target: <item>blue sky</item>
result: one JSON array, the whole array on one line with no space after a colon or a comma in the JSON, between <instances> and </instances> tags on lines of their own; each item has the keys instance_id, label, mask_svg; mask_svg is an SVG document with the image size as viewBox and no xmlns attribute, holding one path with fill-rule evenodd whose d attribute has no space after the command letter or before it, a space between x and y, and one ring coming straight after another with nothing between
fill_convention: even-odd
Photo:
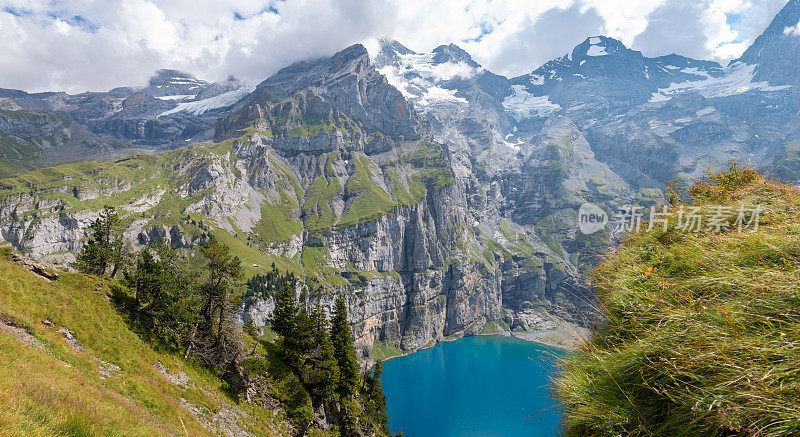
<instances>
[{"instance_id":1,"label":"blue sky","mask_svg":"<svg viewBox=\"0 0 800 437\"><path fill-rule=\"evenodd\" d=\"M563 55L588 36L608 35L652 57L671 53L726 62L739 56L762 31L785 2L781 0L317 0L229 0L225 2L192 0L0 0L0 34L5 35L4 50L0 51L0 87L33 90L65 90L69 92L110 89L117 86L143 84L157 68L176 68L189 71L206 80L220 79L232 74L255 83L291 62L330 54L358 41L374 49L377 38L394 38L416 51L428 51L440 44L457 43L489 70L511 76L529 72L550 59Z\"/></svg>"}]
</instances>

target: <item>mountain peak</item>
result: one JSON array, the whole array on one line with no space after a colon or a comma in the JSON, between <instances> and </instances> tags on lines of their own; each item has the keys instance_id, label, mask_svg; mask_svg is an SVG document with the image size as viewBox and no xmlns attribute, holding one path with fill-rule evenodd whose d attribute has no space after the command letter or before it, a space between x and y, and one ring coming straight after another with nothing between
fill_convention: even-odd
<instances>
[{"instance_id":1,"label":"mountain peak","mask_svg":"<svg viewBox=\"0 0 800 437\"><path fill-rule=\"evenodd\" d=\"M766 81L773 85L790 84L795 84L799 82L796 70L796 61L800 56L800 0L790 0L781 10L766 29L745 52L740 58L730 63L741 62L752 65L756 64L754 79L760 81Z\"/></svg>"},{"instance_id":2,"label":"mountain peak","mask_svg":"<svg viewBox=\"0 0 800 437\"><path fill-rule=\"evenodd\" d=\"M452 43L448 45L441 45L437 47L432 51L434 64L438 64L450 62L457 63L462 62L474 68L480 67L480 65L473 60L470 54L458 46Z\"/></svg>"},{"instance_id":3,"label":"mountain peak","mask_svg":"<svg viewBox=\"0 0 800 437\"><path fill-rule=\"evenodd\" d=\"M410 54L415 54L415 52L409 49L398 41L391 39L383 38L379 39L380 53L384 53L388 55L395 54L403 55Z\"/></svg>"},{"instance_id":4,"label":"mountain peak","mask_svg":"<svg viewBox=\"0 0 800 437\"><path fill-rule=\"evenodd\" d=\"M345 60L345 61L362 59L369 56L367 50L365 46L359 43L350 46L334 54L331 60Z\"/></svg>"},{"instance_id":5,"label":"mountain peak","mask_svg":"<svg viewBox=\"0 0 800 437\"><path fill-rule=\"evenodd\" d=\"M422 127L419 117L397 89L388 84L386 78L376 70L375 65L371 62L366 48L360 44L355 44L337 53L330 57L296 63L279 71L258 85L252 103L261 103L257 100L263 97L272 102L289 99L299 92L312 92L343 112L349 117L362 123L368 131L379 130L397 138L419 138Z\"/></svg>"},{"instance_id":6,"label":"mountain peak","mask_svg":"<svg viewBox=\"0 0 800 437\"><path fill-rule=\"evenodd\" d=\"M572 53L572 60L579 60L584 59L587 57L595 57L611 55L628 50L628 49L621 41L605 36L592 36L594 37L589 37L580 44L576 46Z\"/></svg>"},{"instance_id":7,"label":"mountain peak","mask_svg":"<svg viewBox=\"0 0 800 437\"><path fill-rule=\"evenodd\" d=\"M199 80L193 75L189 73L174 69L158 69L148 81L148 86L155 86L168 84L171 82L186 82L205 83L205 81Z\"/></svg>"}]
</instances>

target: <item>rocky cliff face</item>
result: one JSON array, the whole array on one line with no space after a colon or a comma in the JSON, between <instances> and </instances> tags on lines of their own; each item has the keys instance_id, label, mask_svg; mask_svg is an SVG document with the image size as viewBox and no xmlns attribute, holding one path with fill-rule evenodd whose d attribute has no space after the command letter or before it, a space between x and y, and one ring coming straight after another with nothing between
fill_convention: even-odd
<instances>
[{"instance_id":1,"label":"rocky cliff face","mask_svg":"<svg viewBox=\"0 0 800 437\"><path fill-rule=\"evenodd\" d=\"M796 61L800 55L800 2L796 0L790 0L778 14L768 27L745 52L736 62L755 65L755 79L762 81L766 81L773 85L796 85L799 79L796 70Z\"/></svg>"}]
</instances>

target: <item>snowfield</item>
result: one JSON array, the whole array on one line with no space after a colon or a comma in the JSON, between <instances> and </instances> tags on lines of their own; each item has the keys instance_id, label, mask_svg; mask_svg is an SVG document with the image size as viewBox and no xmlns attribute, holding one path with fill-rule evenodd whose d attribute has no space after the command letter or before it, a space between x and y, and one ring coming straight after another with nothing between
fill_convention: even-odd
<instances>
[{"instance_id":1,"label":"snowfield","mask_svg":"<svg viewBox=\"0 0 800 437\"><path fill-rule=\"evenodd\" d=\"M217 96L197 101L181 103L176 107L162 113L159 117L182 112L196 116L212 110L227 107L236 103L255 90L255 86L243 86L239 88L222 94Z\"/></svg>"}]
</instances>

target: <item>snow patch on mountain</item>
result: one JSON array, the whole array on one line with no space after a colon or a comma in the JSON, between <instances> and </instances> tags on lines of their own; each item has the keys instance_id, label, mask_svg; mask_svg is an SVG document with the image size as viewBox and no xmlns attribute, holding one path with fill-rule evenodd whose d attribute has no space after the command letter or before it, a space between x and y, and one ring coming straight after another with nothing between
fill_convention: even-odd
<instances>
[{"instance_id":1,"label":"snow patch on mountain","mask_svg":"<svg viewBox=\"0 0 800 437\"><path fill-rule=\"evenodd\" d=\"M723 75L718 77L713 77L703 70L694 67L681 69L682 72L700 77L702 80L688 81L672 84L666 88L662 88L652 95L650 102L656 102L668 100L671 96L687 92L696 92L707 98L724 97L740 94L750 91L775 91L790 88L790 86L770 86L768 82L753 82L755 65L750 65L739 62L728 67Z\"/></svg>"},{"instance_id":2,"label":"snow patch on mountain","mask_svg":"<svg viewBox=\"0 0 800 437\"><path fill-rule=\"evenodd\" d=\"M442 88L438 86L432 86L426 90L422 96L417 102L418 105L425 106L444 102L447 103L468 104L469 102L463 98L455 96L457 90L451 90Z\"/></svg>"},{"instance_id":3,"label":"snow patch on mountain","mask_svg":"<svg viewBox=\"0 0 800 437\"><path fill-rule=\"evenodd\" d=\"M185 100L192 99L196 97L196 93L191 95L176 95L158 96L154 96L158 99L163 100Z\"/></svg>"},{"instance_id":4,"label":"snow patch on mountain","mask_svg":"<svg viewBox=\"0 0 800 437\"><path fill-rule=\"evenodd\" d=\"M465 98L455 96L457 90L446 88L445 82L455 79L469 79L480 73L482 69L471 66L464 62L434 62L434 54L419 54L413 53L401 54L397 52L396 61L377 70L386 77L387 82L399 90L404 97L414 104L416 109L422 113L427 112L431 106L446 104L465 105L469 103Z\"/></svg>"},{"instance_id":5,"label":"snow patch on mountain","mask_svg":"<svg viewBox=\"0 0 800 437\"><path fill-rule=\"evenodd\" d=\"M507 134L503 140L503 144L510 149L515 152L519 152L520 150L520 146L524 144L524 140L517 138L517 142L512 142L508 140L513 139L515 139L514 138L513 134L509 133L510 134Z\"/></svg>"},{"instance_id":6,"label":"snow patch on mountain","mask_svg":"<svg viewBox=\"0 0 800 437\"><path fill-rule=\"evenodd\" d=\"M610 54L606 51L606 47L601 45L593 45L588 49L587 53L587 57L588 56L594 57L607 55Z\"/></svg>"},{"instance_id":7,"label":"snow patch on mountain","mask_svg":"<svg viewBox=\"0 0 800 437\"><path fill-rule=\"evenodd\" d=\"M561 106L550 101L548 96L536 96L526 91L524 85L512 85L512 94L504 99L502 103L503 107L508 111L518 120L533 116L544 117L562 109Z\"/></svg>"},{"instance_id":8,"label":"snow patch on mountain","mask_svg":"<svg viewBox=\"0 0 800 437\"><path fill-rule=\"evenodd\" d=\"M227 107L236 103L255 90L255 86L244 86L237 89L209 98L197 101L181 103L176 107L162 113L158 117L181 112L197 116L212 110Z\"/></svg>"},{"instance_id":9,"label":"snow patch on mountain","mask_svg":"<svg viewBox=\"0 0 800 437\"><path fill-rule=\"evenodd\" d=\"M539 86L544 85L545 77L539 74L531 74L530 77L530 84L535 86Z\"/></svg>"},{"instance_id":10,"label":"snow patch on mountain","mask_svg":"<svg viewBox=\"0 0 800 437\"><path fill-rule=\"evenodd\" d=\"M412 70L424 78L434 82L451 80L455 78L469 79L479 72L479 70L463 62L455 62L433 63L433 53L426 54L406 54L398 56L401 70Z\"/></svg>"}]
</instances>

